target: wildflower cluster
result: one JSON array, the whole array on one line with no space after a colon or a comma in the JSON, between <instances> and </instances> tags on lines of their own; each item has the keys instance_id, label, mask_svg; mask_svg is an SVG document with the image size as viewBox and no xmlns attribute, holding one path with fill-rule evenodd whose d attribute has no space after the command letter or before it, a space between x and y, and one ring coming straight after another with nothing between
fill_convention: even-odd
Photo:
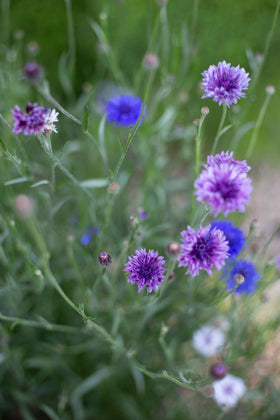
<instances>
[{"instance_id":1,"label":"wildflower cluster","mask_svg":"<svg viewBox=\"0 0 280 420\"><path fill-rule=\"evenodd\" d=\"M14 122L13 132L17 134L23 133L25 135L35 135L41 133L46 134L52 132L52 131L57 132L56 128L54 123L58 121L57 117L58 113L55 109L51 110L47 108L43 108L36 103L32 103L28 102L25 109L26 113L24 114L17 104L14 109L11 111L13 116Z\"/></svg>"}]
</instances>

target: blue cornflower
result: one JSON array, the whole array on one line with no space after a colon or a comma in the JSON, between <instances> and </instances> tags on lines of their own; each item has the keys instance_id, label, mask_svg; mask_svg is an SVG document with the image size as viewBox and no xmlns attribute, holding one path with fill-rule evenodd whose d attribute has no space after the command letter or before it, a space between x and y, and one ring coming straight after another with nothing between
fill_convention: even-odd
<instances>
[{"instance_id":1,"label":"blue cornflower","mask_svg":"<svg viewBox=\"0 0 280 420\"><path fill-rule=\"evenodd\" d=\"M90 245L89 244L93 235L98 233L99 232L99 228L97 227L91 228L93 227L88 227L85 234L84 233L80 239L80 244L84 246Z\"/></svg>"},{"instance_id":2,"label":"blue cornflower","mask_svg":"<svg viewBox=\"0 0 280 420\"><path fill-rule=\"evenodd\" d=\"M142 107L142 100L138 97L134 97L130 95L120 95L122 96L117 96L110 99L109 100L106 106L106 113L107 121L116 125L122 125L126 127L135 125L141 113Z\"/></svg>"},{"instance_id":3,"label":"blue cornflower","mask_svg":"<svg viewBox=\"0 0 280 420\"><path fill-rule=\"evenodd\" d=\"M240 252L245 244L246 240L243 231L234 225L233 222L225 220L216 220L212 222L211 226L211 230L215 228L219 229L219 230L223 231L224 234L228 242L229 247L228 254L229 252L229 257L230 259L234 259Z\"/></svg>"},{"instance_id":4,"label":"blue cornflower","mask_svg":"<svg viewBox=\"0 0 280 420\"><path fill-rule=\"evenodd\" d=\"M133 284L137 283L138 287L138 292L140 292L144 286L147 286L147 293L151 293L152 291L157 289L161 284L164 278L164 274L166 270L162 267L165 265L165 261L162 256L158 256L158 252L153 250L146 251L146 249L135 250L135 255L129 256L129 260L125 265L125 271L128 275L127 281Z\"/></svg>"},{"instance_id":5,"label":"blue cornflower","mask_svg":"<svg viewBox=\"0 0 280 420\"><path fill-rule=\"evenodd\" d=\"M239 284L234 293L239 294L245 293L250 294L254 292L257 286L257 282L258 282L260 278L260 274L256 270L256 268L254 264L246 260L239 260L233 267L229 273L226 280L229 291L233 289L236 283L236 277L241 275L244 279L244 283Z\"/></svg>"}]
</instances>

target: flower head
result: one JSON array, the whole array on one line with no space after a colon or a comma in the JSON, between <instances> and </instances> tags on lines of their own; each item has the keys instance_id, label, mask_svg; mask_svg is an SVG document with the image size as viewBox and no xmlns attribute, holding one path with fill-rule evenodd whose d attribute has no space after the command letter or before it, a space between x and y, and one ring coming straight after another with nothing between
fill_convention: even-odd
<instances>
[{"instance_id":1,"label":"flower head","mask_svg":"<svg viewBox=\"0 0 280 420\"><path fill-rule=\"evenodd\" d=\"M236 104L239 99L245 97L243 90L247 90L250 79L244 68L240 68L240 66L234 67L224 61L218 63L218 66L212 65L207 70L202 73L203 78L201 86L205 93L201 98L207 98L212 97L214 101L219 103L219 105L224 103L228 108L232 103Z\"/></svg>"},{"instance_id":2,"label":"flower head","mask_svg":"<svg viewBox=\"0 0 280 420\"><path fill-rule=\"evenodd\" d=\"M254 264L246 260L239 260L233 267L229 273L226 280L228 288L228 290L232 290L235 286L236 282L238 276L242 276L245 280L240 284L238 285L234 293L239 294L245 293L250 294L254 292L256 288L258 282L260 278L260 274L257 272Z\"/></svg>"},{"instance_id":3,"label":"flower head","mask_svg":"<svg viewBox=\"0 0 280 420\"><path fill-rule=\"evenodd\" d=\"M251 179L247 177L247 174L245 168L245 161L241 162L228 160L228 162L219 155L211 156L205 168L195 182L195 194L198 201L205 201L211 209L215 216L222 213L226 216L231 212L235 211L244 212L246 204L249 202L252 190ZM220 164L218 156L222 158Z\"/></svg>"},{"instance_id":4,"label":"flower head","mask_svg":"<svg viewBox=\"0 0 280 420\"><path fill-rule=\"evenodd\" d=\"M110 254L106 252L103 252L98 255L98 262L99 262L101 266L107 266L111 264L111 256Z\"/></svg>"},{"instance_id":5,"label":"flower head","mask_svg":"<svg viewBox=\"0 0 280 420\"><path fill-rule=\"evenodd\" d=\"M108 122L112 122L116 125L122 125L126 127L135 125L141 113L142 107L142 100L138 97L134 97L130 95L120 95L122 96L117 96L110 99L109 100L106 107L106 114Z\"/></svg>"},{"instance_id":6,"label":"flower head","mask_svg":"<svg viewBox=\"0 0 280 420\"><path fill-rule=\"evenodd\" d=\"M239 168L241 172L245 172L245 173L249 172L251 168L247 164L246 160L241 161L237 161L233 159L233 152L228 152L230 151L223 152L223 151L219 154L214 155L216 156L210 155L207 158L207 164L203 166L207 169L212 166L224 164L229 164L233 166L235 166Z\"/></svg>"},{"instance_id":7,"label":"flower head","mask_svg":"<svg viewBox=\"0 0 280 420\"><path fill-rule=\"evenodd\" d=\"M237 404L240 398L242 398L246 391L246 386L241 378L236 377L228 374L222 380L214 381L213 383L214 391L214 398L219 406L233 407Z\"/></svg>"},{"instance_id":8,"label":"flower head","mask_svg":"<svg viewBox=\"0 0 280 420\"><path fill-rule=\"evenodd\" d=\"M206 325L194 332L192 342L193 347L197 352L205 357L211 357L219 353L225 343L225 337L224 332L220 329L210 325Z\"/></svg>"},{"instance_id":9,"label":"flower head","mask_svg":"<svg viewBox=\"0 0 280 420\"><path fill-rule=\"evenodd\" d=\"M24 135L30 135L49 132L56 131L55 127L53 123L58 120L57 117L58 113L56 111L41 107L37 103L33 103L28 102L26 108L26 112L24 115L20 108L16 105L14 109L11 111L14 119L14 123L13 132L17 134L23 132Z\"/></svg>"},{"instance_id":10,"label":"flower head","mask_svg":"<svg viewBox=\"0 0 280 420\"><path fill-rule=\"evenodd\" d=\"M212 377L218 380L219 378L219 380L223 379L226 375L227 374L227 370L226 366L222 363L214 363L210 368L210 373Z\"/></svg>"},{"instance_id":11,"label":"flower head","mask_svg":"<svg viewBox=\"0 0 280 420\"><path fill-rule=\"evenodd\" d=\"M49 112L46 118L45 123L44 130L42 131L46 134L49 133L53 131L56 133L57 133L56 127L55 127L54 123L59 121L57 117L59 113L54 109L53 110L49 110Z\"/></svg>"},{"instance_id":12,"label":"flower head","mask_svg":"<svg viewBox=\"0 0 280 420\"><path fill-rule=\"evenodd\" d=\"M24 67L23 72L25 76L28 80L32 82L36 81L41 78L42 74L42 68L37 63L32 61L33 62L28 62Z\"/></svg>"},{"instance_id":13,"label":"flower head","mask_svg":"<svg viewBox=\"0 0 280 420\"><path fill-rule=\"evenodd\" d=\"M140 292L144 286L147 286L147 292L150 293L154 288L154 290L159 286L160 286L164 278L164 273L166 270L161 266L164 266L165 262L164 258L158 255L157 251L150 250L146 253L146 249L135 250L135 255L129 257L129 261L125 265L126 267L124 271L128 274L127 281L133 284L137 283L138 287L138 292Z\"/></svg>"},{"instance_id":14,"label":"flower head","mask_svg":"<svg viewBox=\"0 0 280 420\"><path fill-rule=\"evenodd\" d=\"M246 240L246 239L242 230L235 226L234 226L233 222L225 220L216 220L211 223L211 229L216 228L222 231L223 231L229 246L229 258L234 259L240 252L245 244Z\"/></svg>"},{"instance_id":15,"label":"flower head","mask_svg":"<svg viewBox=\"0 0 280 420\"><path fill-rule=\"evenodd\" d=\"M182 239L181 252L177 259L179 262L179 267L188 267L186 274L190 273L193 278L198 275L200 270L205 270L212 277L212 268L215 267L219 272L225 263L225 259L228 258L228 252L229 247L226 238L221 230L215 229L210 229L210 225L204 228L202 227L197 231L193 230L189 225L186 231L181 232Z\"/></svg>"}]
</instances>

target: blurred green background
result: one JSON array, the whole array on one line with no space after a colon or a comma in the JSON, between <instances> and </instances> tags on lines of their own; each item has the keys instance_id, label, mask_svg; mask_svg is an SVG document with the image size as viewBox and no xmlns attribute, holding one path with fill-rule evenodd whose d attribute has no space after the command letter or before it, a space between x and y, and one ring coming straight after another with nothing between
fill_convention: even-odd
<instances>
[{"instance_id":1,"label":"blurred green background","mask_svg":"<svg viewBox=\"0 0 280 420\"><path fill-rule=\"evenodd\" d=\"M76 53L74 83L76 96L80 95L85 82L95 85L98 80L112 78L106 69L100 64L102 60L96 36L89 24L92 20L99 22L107 14L107 29L110 42L129 86L138 70L147 47L158 10L156 0L72 0ZM267 35L270 29L276 4L276 0L200 0L197 21L195 40L197 51L185 84L186 90L191 84L198 85L201 78L200 73L211 64L215 64L224 59L233 64L243 66L251 73L247 55L249 49L254 53L263 52ZM1 4L2 20L2 37L4 44L8 37L11 46L16 42L22 42L25 46L33 40L39 43L39 52L35 59L43 65L52 90L59 99L66 100L60 81L59 72L62 56L68 49L66 6L71 1L55 0L46 1L23 0L10 2L10 13L8 13L9 0L3 0ZM277 163L279 120L277 113L280 104L279 95L279 71L280 25L278 24L272 40L271 47L261 75L247 120L255 120L265 96L265 86L273 84L277 91L271 101L258 141L256 157L265 157ZM168 0L168 20L171 49L170 55L181 37L187 37L186 27L191 25L194 0ZM199 116L200 106L209 105L211 113L206 125L206 136L212 136L216 128L216 119L220 112L220 108L209 100L199 101L200 90L192 88L186 111L185 118L190 122ZM19 28L25 32L22 41L15 41L12 36ZM176 64L171 57L170 68L176 76ZM250 134L247 139L243 140L244 151ZM30 61L31 57L26 53L25 61Z\"/></svg>"}]
</instances>

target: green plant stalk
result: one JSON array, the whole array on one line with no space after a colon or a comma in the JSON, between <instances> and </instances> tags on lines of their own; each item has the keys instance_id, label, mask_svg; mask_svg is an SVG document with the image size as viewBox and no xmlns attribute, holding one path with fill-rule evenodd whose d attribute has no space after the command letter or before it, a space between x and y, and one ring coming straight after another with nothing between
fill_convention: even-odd
<instances>
[{"instance_id":1,"label":"green plant stalk","mask_svg":"<svg viewBox=\"0 0 280 420\"><path fill-rule=\"evenodd\" d=\"M9 45L10 22L10 0L1 0L1 29L2 27L1 33L2 37L1 35L2 40L1 41L3 45Z\"/></svg>"},{"instance_id":2,"label":"green plant stalk","mask_svg":"<svg viewBox=\"0 0 280 420\"><path fill-rule=\"evenodd\" d=\"M198 177L201 164L201 130L205 119L207 114L203 113L202 113L197 129L197 135L195 141L196 148L195 161L195 180Z\"/></svg>"},{"instance_id":3,"label":"green plant stalk","mask_svg":"<svg viewBox=\"0 0 280 420\"><path fill-rule=\"evenodd\" d=\"M194 43L195 35L196 31L198 18L199 6L199 0L194 0L193 5L192 15L192 19L190 33L190 39L191 47Z\"/></svg>"},{"instance_id":4,"label":"green plant stalk","mask_svg":"<svg viewBox=\"0 0 280 420\"><path fill-rule=\"evenodd\" d=\"M243 120L244 120L245 116L246 116L251 104L254 99L254 95L253 94L255 89L257 85L266 60L267 58L268 52L270 48L273 37L275 31L280 9L280 0L278 0L273 17L271 26L266 39L265 44L263 55L261 62L256 71L252 79L250 86L250 95L248 95L248 99L245 106L240 118L240 125Z\"/></svg>"},{"instance_id":5,"label":"green plant stalk","mask_svg":"<svg viewBox=\"0 0 280 420\"><path fill-rule=\"evenodd\" d=\"M153 302L154 303L161 297L163 296L167 288L168 284L168 279L171 273L174 269L176 264L176 259L172 259L170 262L169 267L166 273L162 283L158 290Z\"/></svg>"},{"instance_id":6,"label":"green plant stalk","mask_svg":"<svg viewBox=\"0 0 280 420\"><path fill-rule=\"evenodd\" d=\"M69 48L70 68L70 74L72 78L73 76L74 68L75 64L76 54L75 40L74 29L73 19L72 8L71 0L65 0L66 10L67 21L68 31L68 40Z\"/></svg>"},{"instance_id":7,"label":"green plant stalk","mask_svg":"<svg viewBox=\"0 0 280 420\"><path fill-rule=\"evenodd\" d=\"M42 322L15 317L3 315L4 314L0 313L0 320L9 322L13 324L12 328L13 327L17 325L20 325L28 327L39 328L45 329L49 331L54 331L66 333L72 333L79 334L84 333L88 334L88 330L69 326L65 325L55 324L47 322Z\"/></svg>"},{"instance_id":8,"label":"green plant stalk","mask_svg":"<svg viewBox=\"0 0 280 420\"><path fill-rule=\"evenodd\" d=\"M14 133L13 134L12 128L6 120L2 115L0 112L0 120L6 128L12 132L12 134L16 140L19 147L21 153L23 157L27 162L28 159L26 153L18 136ZM23 163L21 170L22 168L22 173L24 174L26 173L24 164Z\"/></svg>"},{"instance_id":9,"label":"green plant stalk","mask_svg":"<svg viewBox=\"0 0 280 420\"><path fill-rule=\"evenodd\" d=\"M222 108L223 106L222 115L218 129L216 136L214 140L214 142L211 153L213 155L216 151L218 143L219 140L222 134L222 131L225 119L226 118L227 108L226 104L223 103Z\"/></svg>"},{"instance_id":10,"label":"green plant stalk","mask_svg":"<svg viewBox=\"0 0 280 420\"><path fill-rule=\"evenodd\" d=\"M271 98L271 94L267 94L264 102L261 109L256 122L249 145L247 151L246 155L246 159L249 159L252 155L252 153L256 144L259 133L260 128L263 122L266 111Z\"/></svg>"}]
</instances>

